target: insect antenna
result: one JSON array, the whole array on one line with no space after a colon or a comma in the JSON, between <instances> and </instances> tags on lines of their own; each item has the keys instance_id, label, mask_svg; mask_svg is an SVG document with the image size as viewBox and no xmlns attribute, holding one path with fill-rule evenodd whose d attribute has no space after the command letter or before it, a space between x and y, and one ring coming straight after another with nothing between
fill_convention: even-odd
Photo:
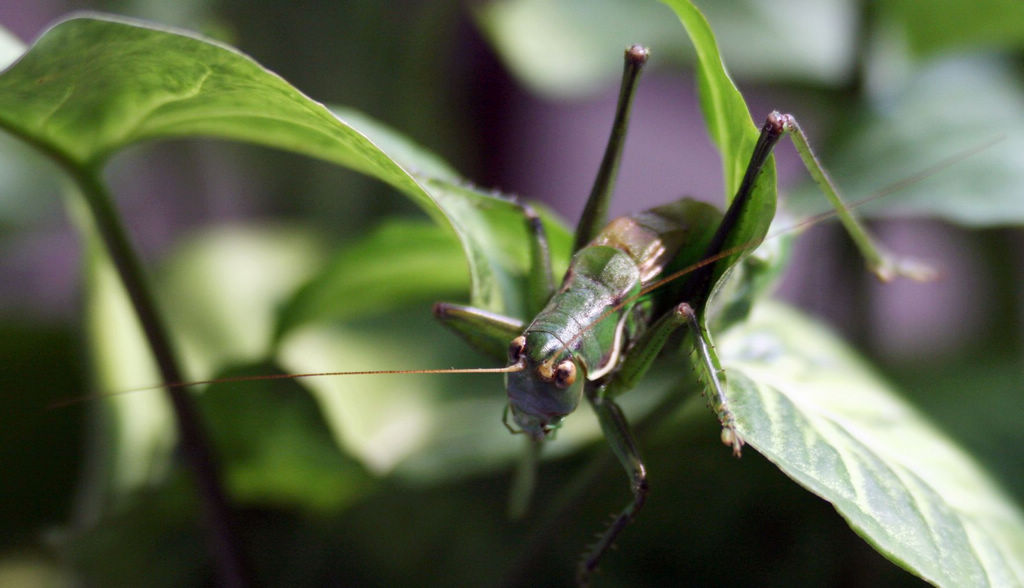
<instances>
[{"instance_id":1,"label":"insect antenna","mask_svg":"<svg viewBox=\"0 0 1024 588\"><path fill-rule=\"evenodd\" d=\"M93 400L164 388L184 388L212 384L264 381L337 376L386 375L431 374L485 374L514 373L524 369L524 362L521 360L511 365L497 368L458 368L395 370L338 371L238 376L193 381L165 383L112 392L92 394L57 400L48 405L47 409L58 409Z\"/></svg>"}]
</instances>

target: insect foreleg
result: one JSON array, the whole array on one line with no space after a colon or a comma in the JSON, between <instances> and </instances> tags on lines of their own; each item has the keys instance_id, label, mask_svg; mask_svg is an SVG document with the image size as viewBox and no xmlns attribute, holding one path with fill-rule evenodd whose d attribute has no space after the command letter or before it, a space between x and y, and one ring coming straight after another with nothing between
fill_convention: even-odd
<instances>
[{"instance_id":1,"label":"insect foreleg","mask_svg":"<svg viewBox=\"0 0 1024 588\"><path fill-rule=\"evenodd\" d=\"M523 332L524 324L517 319L468 306L439 302L433 308L435 318L468 342L471 346L500 361L506 361L509 342Z\"/></svg>"},{"instance_id":2,"label":"insect foreleg","mask_svg":"<svg viewBox=\"0 0 1024 588\"><path fill-rule=\"evenodd\" d=\"M597 415L603 432L613 452L626 471L630 479L633 499L615 518L598 540L584 555L578 566L576 580L579 585L587 585L590 575L596 568L601 558L624 528L630 523L644 504L648 491L646 472L637 444L623 413L613 399L615 383L612 382L605 386L595 387L588 383L585 392Z\"/></svg>"}]
</instances>

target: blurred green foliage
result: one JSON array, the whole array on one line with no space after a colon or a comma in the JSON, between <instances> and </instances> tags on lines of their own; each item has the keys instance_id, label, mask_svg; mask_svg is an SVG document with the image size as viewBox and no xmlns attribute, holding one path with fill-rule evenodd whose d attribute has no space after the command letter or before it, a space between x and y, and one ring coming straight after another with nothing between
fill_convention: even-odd
<instances>
[{"instance_id":1,"label":"blurred green foliage","mask_svg":"<svg viewBox=\"0 0 1024 588\"><path fill-rule=\"evenodd\" d=\"M1001 132L1008 140L884 205L878 214L934 215L970 227L971 263L988 278L978 328L942 354L892 361L862 333L860 341L915 403L987 465L1019 503L1024 503L1018 416L1024 360L1020 233L1006 228L1020 222L1023 17L1018 2L944 0L942 9L905 2L745 2L704 3L737 82L776 97L802 95L820 123L827 165L842 186L860 195ZM499 424L500 386L495 377L431 384L411 377L324 383L318 397L332 419L368 395L383 406L382 422L333 432L293 383L238 386L205 394L202 407L233 466L226 472L234 492L248 504L241 518L247 545L266 584L320 584L342 577L350 583L562 584L585 539L626 496L626 481L601 444L573 453L594 431L571 432L541 469L535 517L521 522L502 518L511 473L480 455L511 455L518 447ZM243 362L247 373L337 366L339 356L368 368L410 368L480 362L430 323L429 303L462 293L458 277L440 281L433 292L403 300L408 310L384 315L371 312L377 292L364 293L367 311L356 321L331 327L330 344L316 329L297 334L282 366L267 365L261 349L281 300L340 245L373 234L380 215L416 214L392 189L318 162L268 150L191 141L137 149L115 159L110 174L144 249L166 305L191 340L181 341L197 374ZM194 3L114 2L88 6L205 31L236 45L316 99L341 102L387 122L482 181L501 176L489 142L500 141L501 111L509 100L523 99L472 26L475 18L511 71L548 95L564 96L615 83L623 44L640 39L671 55L684 37L662 8L649 21L635 16L651 5L607 0L600 3L493 2L468 9L457 2L349 3ZM94 584L175 585L203 583L210 573L191 514L196 504L179 471L145 461L166 440L140 446L131 498L101 521L104 442L88 430L111 416L97 402L45 411L50 401L84 393L101 374L87 367L80 303L39 305L10 285L0 317L3 406L4 529L0 584L29 568L80 572ZM730 461L716 440L714 419L690 404L642 437L654 489L649 505L597 579L603 584L666 584L684 577L697 585L890 585L919 583L873 551L823 502L800 489L754 452ZM4 144L2 216L3 269L23 269L10 258L60 222L52 220L53 168L11 153ZM441 433L440 440L407 458L398 446L354 458L339 452L329 437L360 435L371 449L376 428L390 425L411 437ZM439 394L461 399L440 422L423 422L417 403ZM272 493L245 460L271 460L283 471ZM550 504L572 484L586 484L565 513ZM858 277L853 279L859 312L870 316L872 297ZM238 240L258 244L259 259L231 259ZM230 272L238 289L227 294L201 287ZM326 299L313 299L295 315L333 313ZM116 327L117 318L94 314L92 329ZM703 424L681 437L672 424L695 419ZM118 347L112 355L134 367L133 349ZM974 191L977 207L947 195ZM523 560L523 545L537 545L533 559ZM5 282L31 287L8 270ZM293 499L309 483L313 499ZM946 326L955 340L957 316L951 315ZM130 402L149 402L154 393L138 393ZM287 475L294 463L316 466ZM155 528L162 534L159 546L148 542ZM848 271L863 274L859 260Z\"/></svg>"}]
</instances>

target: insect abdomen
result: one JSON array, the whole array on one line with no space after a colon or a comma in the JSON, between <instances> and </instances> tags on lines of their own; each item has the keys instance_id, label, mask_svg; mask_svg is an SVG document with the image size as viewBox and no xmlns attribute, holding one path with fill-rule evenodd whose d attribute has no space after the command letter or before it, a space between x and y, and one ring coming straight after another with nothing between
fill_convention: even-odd
<instances>
[{"instance_id":1,"label":"insect abdomen","mask_svg":"<svg viewBox=\"0 0 1024 588\"><path fill-rule=\"evenodd\" d=\"M639 268L642 283L647 284L660 276L669 265L677 266L681 254L686 253L687 263L694 261L703 251L718 225L722 214L711 205L686 198L628 216L613 219L590 244L613 247L626 253Z\"/></svg>"}]
</instances>

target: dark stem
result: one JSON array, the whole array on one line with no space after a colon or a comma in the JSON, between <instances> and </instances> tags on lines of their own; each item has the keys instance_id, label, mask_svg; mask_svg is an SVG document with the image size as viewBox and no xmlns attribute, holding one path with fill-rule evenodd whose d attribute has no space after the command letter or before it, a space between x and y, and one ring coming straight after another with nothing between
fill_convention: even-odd
<instances>
[{"instance_id":1,"label":"dark stem","mask_svg":"<svg viewBox=\"0 0 1024 588\"><path fill-rule=\"evenodd\" d=\"M221 484L219 468L197 411L187 392L180 388L166 387L165 392L172 405L181 445L187 465L197 483L210 548L219 573L220 585L235 587L252 585L233 523L232 513ZM64 162L64 166L82 191L96 226L125 288L165 382L180 382L185 380L169 337L169 333L157 309L154 296L144 276L141 263L132 246L105 187L98 178L98 171L83 169L75 164Z\"/></svg>"}]
</instances>

